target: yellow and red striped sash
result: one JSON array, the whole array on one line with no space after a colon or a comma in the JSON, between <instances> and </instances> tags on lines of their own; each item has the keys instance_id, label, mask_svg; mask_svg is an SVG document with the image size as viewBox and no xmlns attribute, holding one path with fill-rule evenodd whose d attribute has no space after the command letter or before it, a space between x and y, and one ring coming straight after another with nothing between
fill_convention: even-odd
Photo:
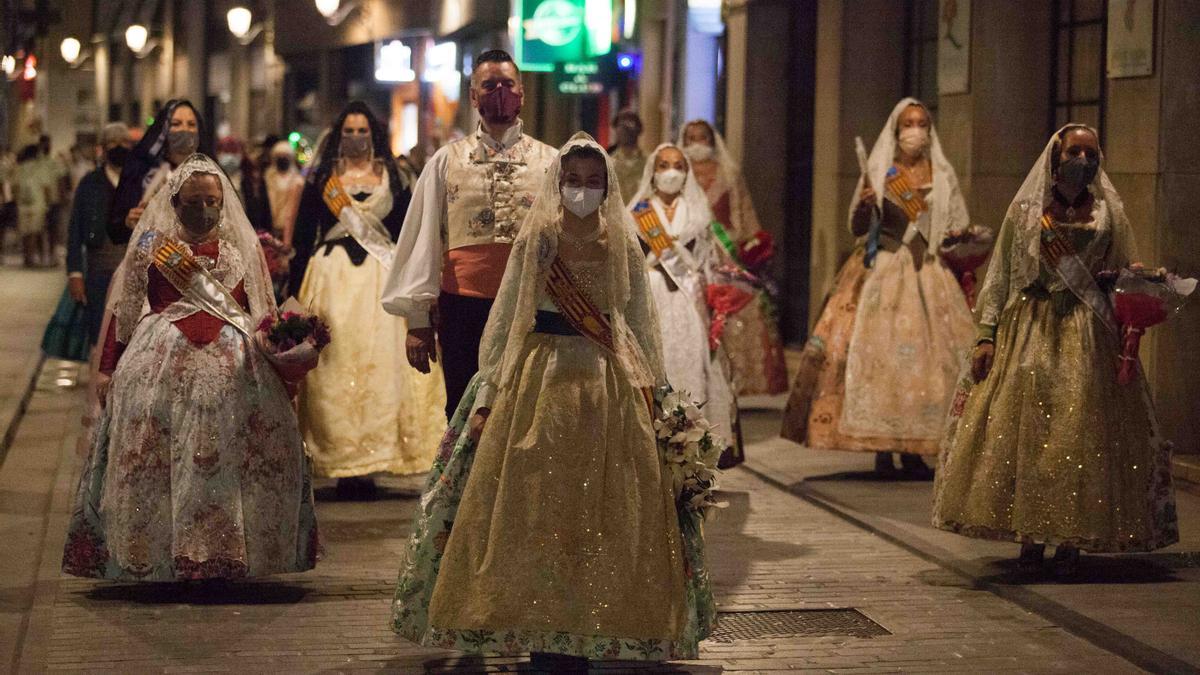
<instances>
[{"instance_id":1,"label":"yellow and red striped sash","mask_svg":"<svg viewBox=\"0 0 1200 675\"><path fill-rule=\"evenodd\" d=\"M610 321L584 293L573 278L565 264L560 257L556 257L550 267L547 277L547 291L563 316L580 334L596 343L612 353L616 352L614 333Z\"/></svg>"},{"instance_id":2,"label":"yellow and red striped sash","mask_svg":"<svg viewBox=\"0 0 1200 675\"><path fill-rule=\"evenodd\" d=\"M1075 255L1075 251L1068 240L1058 231L1050 214L1046 212L1042 216L1040 221L1041 227L1040 243L1043 260L1049 269L1057 269L1061 259L1065 256Z\"/></svg>"},{"instance_id":3,"label":"yellow and red striped sash","mask_svg":"<svg viewBox=\"0 0 1200 675\"><path fill-rule=\"evenodd\" d=\"M907 178L894 166L889 169L885 178L888 194L895 200L905 213L910 223L915 221L921 213L927 209L927 205L921 193L910 185Z\"/></svg>"},{"instance_id":4,"label":"yellow and red striped sash","mask_svg":"<svg viewBox=\"0 0 1200 675\"><path fill-rule=\"evenodd\" d=\"M166 237L159 237L159 245L153 252L153 261L158 270L179 290L189 287L194 276L199 273L201 268L186 246Z\"/></svg>"},{"instance_id":5,"label":"yellow and red striped sash","mask_svg":"<svg viewBox=\"0 0 1200 675\"><path fill-rule=\"evenodd\" d=\"M325 203L335 217L339 216L343 208L351 205L351 201L340 180L336 175L331 175L323 189L323 198Z\"/></svg>"},{"instance_id":6,"label":"yellow and red striped sash","mask_svg":"<svg viewBox=\"0 0 1200 675\"><path fill-rule=\"evenodd\" d=\"M640 235L656 256L660 256L662 252L670 248L673 244L673 240L667 233L660 220L656 211L647 200L643 200L633 207L632 215L638 226Z\"/></svg>"}]
</instances>

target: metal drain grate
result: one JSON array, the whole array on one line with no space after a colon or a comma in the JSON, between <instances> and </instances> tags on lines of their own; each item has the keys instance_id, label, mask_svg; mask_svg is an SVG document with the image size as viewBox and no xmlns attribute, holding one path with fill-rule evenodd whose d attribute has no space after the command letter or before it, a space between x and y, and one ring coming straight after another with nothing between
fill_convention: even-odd
<instances>
[{"instance_id":1,"label":"metal drain grate","mask_svg":"<svg viewBox=\"0 0 1200 675\"><path fill-rule=\"evenodd\" d=\"M855 609L815 609L811 610L774 610L719 613L717 625L709 639L715 642L729 643L741 640L806 636L827 636L834 635L866 638L891 634L886 629Z\"/></svg>"}]
</instances>

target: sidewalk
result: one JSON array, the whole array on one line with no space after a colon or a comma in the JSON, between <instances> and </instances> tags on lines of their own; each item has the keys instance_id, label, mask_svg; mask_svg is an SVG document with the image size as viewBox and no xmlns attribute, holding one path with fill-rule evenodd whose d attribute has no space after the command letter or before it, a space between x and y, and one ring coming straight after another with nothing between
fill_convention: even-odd
<instances>
[{"instance_id":1,"label":"sidewalk","mask_svg":"<svg viewBox=\"0 0 1200 675\"><path fill-rule=\"evenodd\" d=\"M1073 632L1147 669L1174 672L1200 672L1200 537L1200 499L1193 486L1176 491L1182 542L1154 553L1105 556L1085 555L1078 580L1062 584L1048 578L1029 578L1015 571L1016 544L969 539L931 527L932 482L876 481L871 475L873 457L869 454L810 450L778 438L777 415L761 410L750 415L750 434L757 451L748 455L748 471L955 573L977 588L984 589L1051 620Z\"/></svg>"}]
</instances>

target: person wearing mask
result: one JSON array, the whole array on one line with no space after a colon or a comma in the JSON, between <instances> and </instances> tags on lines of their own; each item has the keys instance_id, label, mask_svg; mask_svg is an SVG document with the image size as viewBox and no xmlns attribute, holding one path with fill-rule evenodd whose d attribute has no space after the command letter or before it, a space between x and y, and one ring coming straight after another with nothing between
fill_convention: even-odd
<instances>
[{"instance_id":1,"label":"person wearing mask","mask_svg":"<svg viewBox=\"0 0 1200 675\"><path fill-rule=\"evenodd\" d=\"M979 296L979 324L970 372L954 399L935 483L934 526L970 537L1022 543L1018 565L1023 572L1041 571L1046 545L1056 546L1052 572L1068 578L1078 571L1080 551L1123 553L1155 550L1180 541L1171 473L1171 444L1160 434L1150 393L1140 367L1127 385L1117 380L1122 338L1108 296L1097 285L1095 274L1124 268L1136 260L1132 228L1121 199L1104 170L1097 131L1083 124L1069 124L1053 134L1011 203L1001 227L996 250Z\"/></svg>"},{"instance_id":2,"label":"person wearing mask","mask_svg":"<svg viewBox=\"0 0 1200 675\"><path fill-rule=\"evenodd\" d=\"M172 99L165 104L134 148L121 173L109 218L108 229L110 239L114 244L123 245L129 241L132 231L146 206L182 161L197 151L212 157L212 147L202 118L191 102L183 99Z\"/></svg>"},{"instance_id":3,"label":"person wearing mask","mask_svg":"<svg viewBox=\"0 0 1200 675\"><path fill-rule=\"evenodd\" d=\"M99 393L104 406L78 486L63 552L62 570L75 576L137 582L230 579L306 571L317 563L317 534L311 483L302 439L285 385L256 343L258 322L277 311L257 239L224 172L206 155L185 157L143 212L110 293L110 329L103 344L100 370L111 376Z\"/></svg>"},{"instance_id":4,"label":"person wearing mask","mask_svg":"<svg viewBox=\"0 0 1200 675\"><path fill-rule=\"evenodd\" d=\"M638 190L639 184L643 177L643 170L647 161L646 155L639 146L639 139L643 130L642 122L636 112L630 109L626 109L617 113L613 120L613 126L617 142L609 151L617 171L622 197L627 202L631 201Z\"/></svg>"},{"instance_id":5,"label":"person wearing mask","mask_svg":"<svg viewBox=\"0 0 1200 675\"><path fill-rule=\"evenodd\" d=\"M697 658L698 642L709 634L714 613L701 556L687 557L685 550L703 550L702 534L682 532L669 470L659 452L645 389L665 381L657 316L635 227L618 193L614 166L601 147L582 131L565 144L541 180L536 198L516 239L480 347L479 371L454 415L404 559L392 605L392 628L409 640L438 648L509 655L531 652L537 672L586 672L589 659L658 660Z\"/></svg>"},{"instance_id":6,"label":"person wearing mask","mask_svg":"<svg viewBox=\"0 0 1200 675\"><path fill-rule=\"evenodd\" d=\"M99 339L106 294L113 275L123 256L124 248L110 243L107 231L108 215L122 170L130 153L132 145L128 127L120 122L106 125L101 132L100 141L103 154L100 166L84 176L75 191L68 231L67 264L69 294L74 301L84 305L88 332L88 345L95 345Z\"/></svg>"},{"instance_id":7,"label":"person wearing mask","mask_svg":"<svg viewBox=\"0 0 1200 675\"><path fill-rule=\"evenodd\" d=\"M868 158L868 175L861 177L848 215L851 232L867 241L844 265L804 352L795 387L784 414L783 436L809 447L875 453L875 473L883 479L897 476L892 452L899 452L905 478L928 480L932 475L922 456L936 456L955 383L972 338L971 314L960 286L940 255L940 244L948 234L969 226L967 209L954 170L945 157L927 108L916 99L906 98L895 105Z\"/></svg>"},{"instance_id":8,"label":"person wearing mask","mask_svg":"<svg viewBox=\"0 0 1200 675\"><path fill-rule=\"evenodd\" d=\"M404 317L409 326L405 344L409 364L422 373L428 373L440 350L446 391L446 419L450 418L477 367L480 339L507 263L510 249L556 150L524 134L520 114L524 94L518 69L508 52L490 49L475 58L469 97L482 118L475 133L439 148L423 169L395 251L395 262L381 297L385 311Z\"/></svg>"},{"instance_id":9,"label":"person wearing mask","mask_svg":"<svg viewBox=\"0 0 1200 675\"><path fill-rule=\"evenodd\" d=\"M711 342L713 323L706 296L708 286L716 282L716 268L727 262L710 229L712 215L706 198L690 169L690 164L680 148L672 143L664 143L657 147L644 168L639 187L628 204L645 249L651 292L659 318L667 377L675 388L686 391L704 404L705 416L713 426L714 434L726 439L728 445L723 464L731 465L742 459L735 428L737 409L727 359L722 346ZM656 229L661 230L666 236L654 236ZM613 163L619 173L619 165L615 157Z\"/></svg>"},{"instance_id":10,"label":"person wearing mask","mask_svg":"<svg viewBox=\"0 0 1200 675\"><path fill-rule=\"evenodd\" d=\"M307 180L302 193L292 243L296 253L290 263L289 286L302 305L328 322L334 341L321 353L321 366L307 376L299 394L298 405L301 426L316 476L337 478L337 494L341 499L366 500L377 495L372 473L413 474L429 470L441 430L439 411L444 404L442 382L437 373L421 374L404 365L404 320L384 312L378 301L392 265L393 247L412 195L403 185L389 149L387 129L364 102L353 101L345 107L332 126L317 169Z\"/></svg>"},{"instance_id":11,"label":"person wearing mask","mask_svg":"<svg viewBox=\"0 0 1200 675\"><path fill-rule=\"evenodd\" d=\"M272 233L281 240L285 248L292 248L294 228L304 183L297 164L295 152L290 143L280 140L270 148L268 165L265 170L264 180L271 213Z\"/></svg>"},{"instance_id":12,"label":"person wearing mask","mask_svg":"<svg viewBox=\"0 0 1200 675\"><path fill-rule=\"evenodd\" d=\"M762 230L740 167L732 159L721 136L712 125L703 120L693 120L682 126L676 143L689 158L694 175L707 196L714 218L714 233L731 258L763 280L768 273L771 244L766 232ZM788 386L786 365L773 303L765 283L761 283L755 299L729 318L724 337L738 395L777 394L786 391Z\"/></svg>"}]
</instances>

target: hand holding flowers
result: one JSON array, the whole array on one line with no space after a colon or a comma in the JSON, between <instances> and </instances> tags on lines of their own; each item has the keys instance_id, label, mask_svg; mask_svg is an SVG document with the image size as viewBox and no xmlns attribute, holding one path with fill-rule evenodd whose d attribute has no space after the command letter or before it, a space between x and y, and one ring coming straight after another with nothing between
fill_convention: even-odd
<instances>
[{"instance_id":1,"label":"hand holding flowers","mask_svg":"<svg viewBox=\"0 0 1200 675\"><path fill-rule=\"evenodd\" d=\"M716 501L715 494L718 475L717 462L725 443L712 433L711 426L703 416L698 405L687 392L673 390L668 386L656 389L655 398L657 416L654 425L660 453L672 479L677 508L681 513L692 512L703 517L710 508L725 506Z\"/></svg>"},{"instance_id":2,"label":"hand holding flowers","mask_svg":"<svg viewBox=\"0 0 1200 675\"><path fill-rule=\"evenodd\" d=\"M264 316L255 335L256 344L284 381L293 386L299 383L309 371L317 366L320 351L329 344L331 337L328 325L317 316L304 312L293 298L289 298L278 314Z\"/></svg>"}]
</instances>

